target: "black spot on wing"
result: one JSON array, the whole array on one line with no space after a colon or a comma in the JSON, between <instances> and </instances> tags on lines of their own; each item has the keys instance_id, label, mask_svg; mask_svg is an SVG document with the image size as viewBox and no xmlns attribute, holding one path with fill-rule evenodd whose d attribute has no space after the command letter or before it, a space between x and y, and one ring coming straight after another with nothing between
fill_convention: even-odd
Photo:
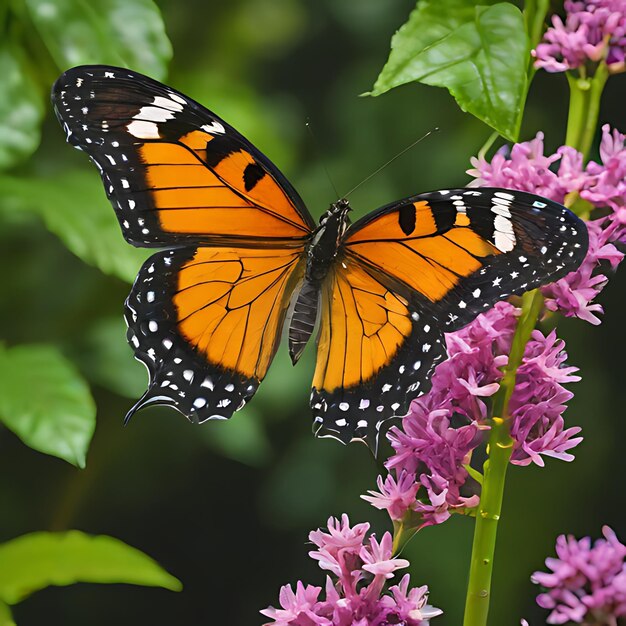
<instances>
[{"instance_id":1,"label":"black spot on wing","mask_svg":"<svg viewBox=\"0 0 626 626\"><path fill-rule=\"evenodd\" d=\"M408 204L403 206L399 208L399 224L403 232L408 236L412 234L415 229L416 223L416 207L412 204Z\"/></svg>"},{"instance_id":2,"label":"black spot on wing","mask_svg":"<svg viewBox=\"0 0 626 626\"><path fill-rule=\"evenodd\" d=\"M252 163L247 165L244 171L243 177L245 190L249 193L256 185L266 174L265 170L257 163Z\"/></svg>"},{"instance_id":3,"label":"black spot on wing","mask_svg":"<svg viewBox=\"0 0 626 626\"><path fill-rule=\"evenodd\" d=\"M457 213L456 207L451 202L446 202L434 207L429 204L436 226L437 233L442 233L448 231L453 225L455 221Z\"/></svg>"},{"instance_id":4,"label":"black spot on wing","mask_svg":"<svg viewBox=\"0 0 626 626\"><path fill-rule=\"evenodd\" d=\"M209 167L215 167L228 156L241 148L241 145L229 135L220 135L207 142L206 151L206 162Z\"/></svg>"}]
</instances>

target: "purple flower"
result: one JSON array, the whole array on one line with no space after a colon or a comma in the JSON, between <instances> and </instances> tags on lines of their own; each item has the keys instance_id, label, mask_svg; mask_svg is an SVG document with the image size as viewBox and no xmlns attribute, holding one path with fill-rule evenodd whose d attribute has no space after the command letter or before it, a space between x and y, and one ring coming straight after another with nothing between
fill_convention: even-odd
<instances>
[{"instance_id":1,"label":"purple flower","mask_svg":"<svg viewBox=\"0 0 626 626\"><path fill-rule=\"evenodd\" d=\"M372 490L368 491L369 495L360 496L365 500L370 502L375 508L387 510L391 519L395 521L401 520L409 509L414 503L416 499L416 495L420 485L415 482L415 475L407 472L403 470L397 481L393 473L389 473L385 479L380 476L377 479L377 483L380 493Z\"/></svg>"},{"instance_id":2,"label":"purple flower","mask_svg":"<svg viewBox=\"0 0 626 626\"><path fill-rule=\"evenodd\" d=\"M348 515L344 514L340 522L337 518L328 518L328 534L319 529L309 534L309 540L317 546L319 550L310 552L309 556L319 561L320 568L330 571L340 578L346 573L350 575L359 568L355 565L360 562L359 553L365 536L369 528L369 523L362 523L350 528ZM358 582L358 580L349 580L344 581L350 588Z\"/></svg>"},{"instance_id":3,"label":"purple flower","mask_svg":"<svg viewBox=\"0 0 626 626\"><path fill-rule=\"evenodd\" d=\"M374 536L370 537L370 545L361 547L360 556L363 562L362 569L376 576L380 576L386 579L392 578L394 570L408 567L409 563L406 559L392 558L392 538L390 533L386 532L379 544Z\"/></svg>"},{"instance_id":4,"label":"purple flower","mask_svg":"<svg viewBox=\"0 0 626 626\"><path fill-rule=\"evenodd\" d=\"M282 587L279 595L280 609L270 607L260 612L273 620L270 626L386 626L392 624L403 624L407 626L427 626L430 618L440 615L442 611L427 605L427 586L409 589L409 576L405 574L399 585L391 587L386 594L385 586L396 570L410 565L405 559L394 558L392 554L392 536L386 532L379 543L373 535L367 536L368 524L358 524L351 528L347 515L343 515L341 520L330 518L328 522L328 533L319 529L309 534L319 550L309 554L319 562L320 567L331 571L331 575L326 578L325 598L320 598L321 588L297 582L295 593L290 585Z\"/></svg>"},{"instance_id":5,"label":"purple flower","mask_svg":"<svg viewBox=\"0 0 626 626\"><path fill-rule=\"evenodd\" d=\"M281 587L279 594L279 601L282 608L278 610L272 607L259 611L264 615L274 620L273 625L278 626L312 626L316 625L323 626L330 626L332 622L316 613L319 607L318 598L322 588L309 585L305 586L298 580L295 594L290 584Z\"/></svg>"},{"instance_id":6,"label":"purple flower","mask_svg":"<svg viewBox=\"0 0 626 626\"><path fill-rule=\"evenodd\" d=\"M580 1L566 0L564 4L566 12L565 22L555 14L552 18L552 27L547 29L543 40L531 54L536 58L535 67L544 69L549 72L562 72L606 60L609 70L613 72L623 71L626 51L626 2L622 0L594 0Z\"/></svg>"},{"instance_id":7,"label":"purple flower","mask_svg":"<svg viewBox=\"0 0 626 626\"><path fill-rule=\"evenodd\" d=\"M582 442L582 437L574 437L582 430L578 427L565 429L562 414L566 407L565 403L574 395L561 385L581 380L579 376L573 375L577 368L563 365L568 356L564 350L564 342L557 339L554 329L547 337L536 329L526 347L523 361L517 372L516 385L509 406L511 416L510 431L515 443L510 463L526 466L532 462L540 466L544 465L541 454L566 461L574 460L574 456L566 451Z\"/></svg>"},{"instance_id":8,"label":"purple flower","mask_svg":"<svg viewBox=\"0 0 626 626\"><path fill-rule=\"evenodd\" d=\"M603 625L617 623L617 618L626 616L626 546L621 543L611 529L605 525L603 529L604 539L598 539L592 544L589 536L577 541L573 536L562 535L557 538L556 549L558 558L547 558L545 562L550 572L535 572L530 579L545 588L545 592L537 596L537 602L541 607L552 610L546 622L552 624L562 624L569 622Z\"/></svg>"},{"instance_id":9,"label":"purple flower","mask_svg":"<svg viewBox=\"0 0 626 626\"><path fill-rule=\"evenodd\" d=\"M476 178L469 186L493 186L535 193L562 203L567 194L578 189L583 180L582 157L577 158L571 149L564 149L548 156L544 155L543 133L539 132L534 140L515 144L510 149L506 146L501 147L489 162L483 157L471 157L470 162L474 167L466 172ZM559 166L555 172L553 167L558 161Z\"/></svg>"},{"instance_id":10,"label":"purple flower","mask_svg":"<svg viewBox=\"0 0 626 626\"><path fill-rule=\"evenodd\" d=\"M581 192L581 196L596 206L600 207L607 206L613 210L612 219L620 223L622 227L626 226L626 148L624 144L625 136L615 129L611 132L610 126L606 123L602 128L602 137L600 147L600 156L603 163L590 162L587 167L587 180L584 188Z\"/></svg>"},{"instance_id":11,"label":"purple flower","mask_svg":"<svg viewBox=\"0 0 626 626\"><path fill-rule=\"evenodd\" d=\"M385 615L387 624L404 624L407 626L421 626L427 624L429 620L443 613L440 609L427 605L428 591L427 585L417 588L409 589L410 578L408 574L402 578L398 586L390 587L391 597L385 596L381 599L381 603L390 611Z\"/></svg>"},{"instance_id":12,"label":"purple flower","mask_svg":"<svg viewBox=\"0 0 626 626\"><path fill-rule=\"evenodd\" d=\"M386 580L392 578L395 571L409 566L409 562L405 559L395 558L392 557L392 537L390 533L386 531L379 545L374 536L369 539L370 545L362 548L360 552L360 556L362 560L362 570L369 573L374 576L367 589L367 597L378 599Z\"/></svg>"},{"instance_id":13,"label":"purple flower","mask_svg":"<svg viewBox=\"0 0 626 626\"><path fill-rule=\"evenodd\" d=\"M410 414L403 419L402 429L395 427L391 429L388 436L396 453L386 462L387 469L399 472L405 471L416 476L418 485L424 487L426 492L424 502L416 500L411 508L422 515L424 525L440 523L449 517L450 511L456 508L474 507L477 503L477 497L466 497L461 494L461 489L468 480L469 475L463 464L469 463L469 455L482 439L481 428L475 423L470 423L458 428L451 427L450 422L452 415L452 408L432 409L427 406L432 399L432 395L428 394L413 402Z\"/></svg>"}]
</instances>

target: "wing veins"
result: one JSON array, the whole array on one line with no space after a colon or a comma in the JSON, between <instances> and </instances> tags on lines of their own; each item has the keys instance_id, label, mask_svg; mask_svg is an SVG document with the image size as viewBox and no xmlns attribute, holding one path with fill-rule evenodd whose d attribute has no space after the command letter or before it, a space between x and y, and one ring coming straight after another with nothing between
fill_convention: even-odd
<instances>
[{"instance_id":1,"label":"wing veins","mask_svg":"<svg viewBox=\"0 0 626 626\"><path fill-rule=\"evenodd\" d=\"M411 247L399 242L401 245L414 253L432 266L436 270L437 266L443 270L447 271L453 274L459 278L464 278L464 276L445 266L440 263L429 256L417 251L412 249ZM444 285L444 282L438 277L439 282Z\"/></svg>"}]
</instances>

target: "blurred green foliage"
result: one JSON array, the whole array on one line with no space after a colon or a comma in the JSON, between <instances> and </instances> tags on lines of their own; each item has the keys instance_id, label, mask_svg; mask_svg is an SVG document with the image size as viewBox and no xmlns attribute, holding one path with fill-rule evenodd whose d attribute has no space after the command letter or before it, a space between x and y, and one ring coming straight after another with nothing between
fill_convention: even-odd
<instances>
[{"instance_id":1,"label":"blurred green foliage","mask_svg":"<svg viewBox=\"0 0 626 626\"><path fill-rule=\"evenodd\" d=\"M12 609L19 625L43 623L76 624L253 624L262 622L257 610L276 601L279 585L299 579L322 585L324 577L307 555L306 534L331 516L347 512L354 521L369 520L379 532L389 527L387 518L357 497L372 487L379 468L364 447L311 438L308 400L314 356L311 346L295 369L282 348L253 403L229 421L194 428L177 414L157 407L143 412L122 430L122 415L145 386L146 374L126 344L121 305L145 253L125 245L94 166L67 146L46 99L56 75L71 65L95 62L125 64L162 80L174 47L167 82L223 116L268 155L298 188L315 217L336 199L321 161L342 193L435 125L442 129L351 195L357 217L389 201L421 191L465 184L469 159L489 137L491 128L461 111L447 91L416 82L376 98L357 98L374 84L388 54L390 38L415 7L415 0L317 0L145 1L13 0L0 7L0 87L0 262L4 271L0 317L7 349L3 352L42 350L63 365L29 370L27 383L33 405L63 372L73 371L70 398L88 382L97 407L97 424L84 471L27 449L9 429L0 431L0 541L41 529L57 532L75 528L114 536L149 553L186 583L181 595L120 585L101 587L78 585L62 590L43 590ZM602 295L607 314L601 328L566 319L558 328L567 341L571 362L581 367L583 378L567 413L570 424L582 424L586 438L573 464L550 462L547 468L511 468L498 549L492 624L511 624L540 615L528 576L552 550L555 535L561 532L597 535L602 522L611 524L624 538L624 504L614 495L623 466L620 443L626 433L617 407L623 406L624 297L619 275ZM432 603L446 610L438 625L460 624L473 525L468 518L455 518L443 525L420 532L407 548L414 584L430 584ZM568 90L565 79L538 73L529 95L520 137L526 139L543 129L549 150L563 143ZM600 119L623 128L624 84L617 79L608 86ZM7 410L4 391L0 400L0 418L14 421L20 414ZM310 118L319 148L309 137L304 122ZM0 601L0 624L11 619ZM513 135L517 121L508 120L505 134ZM62 423L74 413L70 406L62 411Z\"/></svg>"}]
</instances>

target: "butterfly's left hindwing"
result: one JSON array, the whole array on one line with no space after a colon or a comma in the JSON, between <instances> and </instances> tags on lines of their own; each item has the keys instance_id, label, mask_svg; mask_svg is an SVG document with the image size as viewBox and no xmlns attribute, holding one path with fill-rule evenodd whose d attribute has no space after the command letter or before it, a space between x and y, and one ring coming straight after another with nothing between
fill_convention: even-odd
<instances>
[{"instance_id":1,"label":"butterfly's left hindwing","mask_svg":"<svg viewBox=\"0 0 626 626\"><path fill-rule=\"evenodd\" d=\"M227 419L252 397L267 371L276 351L290 298L304 271L300 253L292 250L258 250L229 247L204 247L170 250L157 253L147 260L139 273L126 303L128 338L138 358L146 364L150 374L149 389L128 415L149 404L165 404L177 409L192 421L202 422L210 418Z\"/></svg>"},{"instance_id":2,"label":"butterfly's left hindwing","mask_svg":"<svg viewBox=\"0 0 626 626\"><path fill-rule=\"evenodd\" d=\"M421 194L379 209L351 226L340 243L339 260L323 291L322 322L312 400L316 430L346 442L355 438L367 440L374 448L383 421L407 413L411 399L428 390L433 367L445 354L443 333L462 327L498 301L558 279L577 268L587 252L588 236L584 223L562 205L532 194L502 189L460 189Z\"/></svg>"}]
</instances>

